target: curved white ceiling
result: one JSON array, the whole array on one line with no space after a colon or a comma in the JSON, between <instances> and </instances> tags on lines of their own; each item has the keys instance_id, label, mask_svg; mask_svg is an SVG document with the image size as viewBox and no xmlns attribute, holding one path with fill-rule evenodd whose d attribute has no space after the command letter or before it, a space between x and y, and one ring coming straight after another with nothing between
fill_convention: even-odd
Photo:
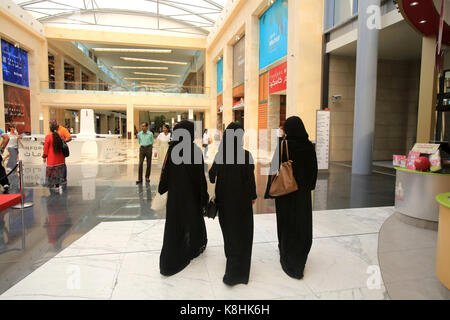
<instances>
[{"instance_id":1,"label":"curved white ceiling","mask_svg":"<svg viewBox=\"0 0 450 320\"><path fill-rule=\"evenodd\" d=\"M207 35L215 23L227 0L191 0L187 1L179 0L65 0L13 0L20 6L31 13L34 17L43 23L73 24L82 25L93 25L107 27L116 27L157 30L169 32L177 32Z\"/></svg>"}]
</instances>

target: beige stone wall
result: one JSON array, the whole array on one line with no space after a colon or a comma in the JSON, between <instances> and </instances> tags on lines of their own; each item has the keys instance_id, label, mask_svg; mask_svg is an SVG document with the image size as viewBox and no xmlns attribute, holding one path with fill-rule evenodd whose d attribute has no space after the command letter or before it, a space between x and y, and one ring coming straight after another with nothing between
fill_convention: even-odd
<instances>
[{"instance_id":1,"label":"beige stone wall","mask_svg":"<svg viewBox=\"0 0 450 320\"><path fill-rule=\"evenodd\" d=\"M39 100L40 97L41 79L48 80L47 45L44 34L43 26L29 14L25 12L11 0L0 1L0 38L4 39L19 46L28 52L28 65L29 79L31 131L35 130L39 133L39 114L41 110ZM4 108L3 81L0 77L0 127L5 129ZM44 130L48 130L48 126L44 126Z\"/></svg>"},{"instance_id":2,"label":"beige stone wall","mask_svg":"<svg viewBox=\"0 0 450 320\"><path fill-rule=\"evenodd\" d=\"M378 67L378 76L375 132L374 143L374 160L391 160L393 154L405 154L416 141L418 90L420 71L419 62L409 61L394 61L380 60ZM330 161L352 161L355 79L356 58L352 57L331 56L330 63L329 107L331 112L330 149ZM342 95L342 99L332 103L332 95Z\"/></svg>"},{"instance_id":3,"label":"beige stone wall","mask_svg":"<svg viewBox=\"0 0 450 320\"><path fill-rule=\"evenodd\" d=\"M245 33L245 130L252 129L265 128L267 124L266 114L261 115L261 110L258 99L259 93L259 17L268 7L268 0L235 0L234 2L229 1L207 39L206 58L206 86L211 88L209 127L215 127L217 120L217 79L216 64L219 57L224 58L223 123L229 123L232 119L231 115L232 101L232 61L233 55L231 50L236 41L236 35L242 37ZM320 109L323 34L323 1L302 0L288 1L288 53L286 59L288 64L287 105L287 116L297 115L302 118L309 133L311 140L315 139L316 110ZM261 119L264 123L258 123Z\"/></svg>"}]
</instances>

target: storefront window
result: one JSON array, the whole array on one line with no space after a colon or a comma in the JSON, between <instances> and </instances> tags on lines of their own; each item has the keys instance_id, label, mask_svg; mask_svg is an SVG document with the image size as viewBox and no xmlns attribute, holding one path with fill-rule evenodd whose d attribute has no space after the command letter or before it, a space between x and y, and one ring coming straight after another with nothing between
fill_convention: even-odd
<instances>
[{"instance_id":1,"label":"storefront window","mask_svg":"<svg viewBox=\"0 0 450 320\"><path fill-rule=\"evenodd\" d=\"M343 22L349 18L353 15L353 0L335 0L334 20L334 24L337 25Z\"/></svg>"},{"instance_id":2,"label":"storefront window","mask_svg":"<svg viewBox=\"0 0 450 320\"><path fill-rule=\"evenodd\" d=\"M353 16L357 14L358 8L358 0L327 0L326 3L325 13L326 17L326 29L336 26L344 22L349 19Z\"/></svg>"}]
</instances>

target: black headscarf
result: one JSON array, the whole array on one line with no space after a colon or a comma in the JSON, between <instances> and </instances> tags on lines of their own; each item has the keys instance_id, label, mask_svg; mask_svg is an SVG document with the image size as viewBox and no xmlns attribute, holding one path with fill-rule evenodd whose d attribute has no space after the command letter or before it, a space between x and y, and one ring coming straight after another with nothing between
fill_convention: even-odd
<instances>
[{"instance_id":1,"label":"black headscarf","mask_svg":"<svg viewBox=\"0 0 450 320\"><path fill-rule=\"evenodd\" d=\"M172 151L175 146L182 142L185 136L181 135L181 134L177 136L177 130L179 130L183 129L189 131L190 147L188 152L190 152L191 164L195 163L195 159L194 153L199 150L196 150L194 142L195 134L195 130L194 123L190 121L186 120L184 120L180 122L174 127L172 135L172 139L176 138L178 140L172 140L169 142L168 157L171 157ZM184 151L185 150L181 150L179 155L183 158Z\"/></svg>"},{"instance_id":2,"label":"black headscarf","mask_svg":"<svg viewBox=\"0 0 450 320\"><path fill-rule=\"evenodd\" d=\"M194 123L191 123L193 122L187 120L183 120L176 125L173 130L174 134L176 131L177 130L182 129L186 130L190 133L190 137L192 144L194 141L194 133L195 135ZM183 136L180 136L178 140L177 141L173 140L172 140L170 144L174 146L175 145L183 141Z\"/></svg>"},{"instance_id":3,"label":"black headscarf","mask_svg":"<svg viewBox=\"0 0 450 320\"><path fill-rule=\"evenodd\" d=\"M304 143L309 142L309 136L302 121L299 117L295 116L292 116L287 119L284 124L284 130L286 133L288 141L289 140L293 140L300 143Z\"/></svg>"},{"instance_id":4,"label":"black headscarf","mask_svg":"<svg viewBox=\"0 0 450 320\"><path fill-rule=\"evenodd\" d=\"M243 130L242 126L238 123L232 122L227 127L223 135L222 140L219 146L219 150L216 156L216 160L217 164L238 164L238 155L244 154L243 145L243 135L236 135L236 130ZM233 159L233 163L227 163L227 158L226 154L227 150L227 137L234 134L233 145L234 156Z\"/></svg>"}]
</instances>

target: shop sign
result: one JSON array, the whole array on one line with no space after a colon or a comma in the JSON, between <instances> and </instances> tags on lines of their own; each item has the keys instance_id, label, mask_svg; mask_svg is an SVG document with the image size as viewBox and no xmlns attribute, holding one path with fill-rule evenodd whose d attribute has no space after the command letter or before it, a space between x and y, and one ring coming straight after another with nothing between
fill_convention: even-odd
<instances>
[{"instance_id":1,"label":"shop sign","mask_svg":"<svg viewBox=\"0 0 450 320\"><path fill-rule=\"evenodd\" d=\"M234 45L233 50L233 86L235 86L239 85L244 82L245 78L245 36L244 36Z\"/></svg>"},{"instance_id":2,"label":"shop sign","mask_svg":"<svg viewBox=\"0 0 450 320\"><path fill-rule=\"evenodd\" d=\"M217 64L217 93L221 93L223 90L223 57Z\"/></svg>"},{"instance_id":3,"label":"shop sign","mask_svg":"<svg viewBox=\"0 0 450 320\"><path fill-rule=\"evenodd\" d=\"M5 113L4 115L5 123L14 125L17 129L19 133L31 132L30 102L30 90L21 88L5 84L3 85L4 95L4 107Z\"/></svg>"},{"instance_id":4,"label":"shop sign","mask_svg":"<svg viewBox=\"0 0 450 320\"><path fill-rule=\"evenodd\" d=\"M284 63L276 67L272 68L269 72L269 94L272 94L281 91L286 90L287 86L287 62L284 62Z\"/></svg>"},{"instance_id":5,"label":"shop sign","mask_svg":"<svg viewBox=\"0 0 450 320\"><path fill-rule=\"evenodd\" d=\"M5 81L22 86L27 87L29 86L28 63L28 53L24 50L2 39L1 42L1 46L3 81Z\"/></svg>"},{"instance_id":6,"label":"shop sign","mask_svg":"<svg viewBox=\"0 0 450 320\"><path fill-rule=\"evenodd\" d=\"M437 152L439 150L440 146L439 144L432 144L420 143L416 143L412 150L413 151L418 152L421 154L433 154Z\"/></svg>"},{"instance_id":7,"label":"shop sign","mask_svg":"<svg viewBox=\"0 0 450 320\"><path fill-rule=\"evenodd\" d=\"M26 140L22 139L21 144L22 146L19 147L19 152L21 159L24 163L42 163L43 148L44 150L42 142L38 141L34 141Z\"/></svg>"},{"instance_id":8,"label":"shop sign","mask_svg":"<svg viewBox=\"0 0 450 320\"><path fill-rule=\"evenodd\" d=\"M266 67L287 55L288 17L288 0L278 0L260 17L260 53L259 51L260 70Z\"/></svg>"}]
</instances>

